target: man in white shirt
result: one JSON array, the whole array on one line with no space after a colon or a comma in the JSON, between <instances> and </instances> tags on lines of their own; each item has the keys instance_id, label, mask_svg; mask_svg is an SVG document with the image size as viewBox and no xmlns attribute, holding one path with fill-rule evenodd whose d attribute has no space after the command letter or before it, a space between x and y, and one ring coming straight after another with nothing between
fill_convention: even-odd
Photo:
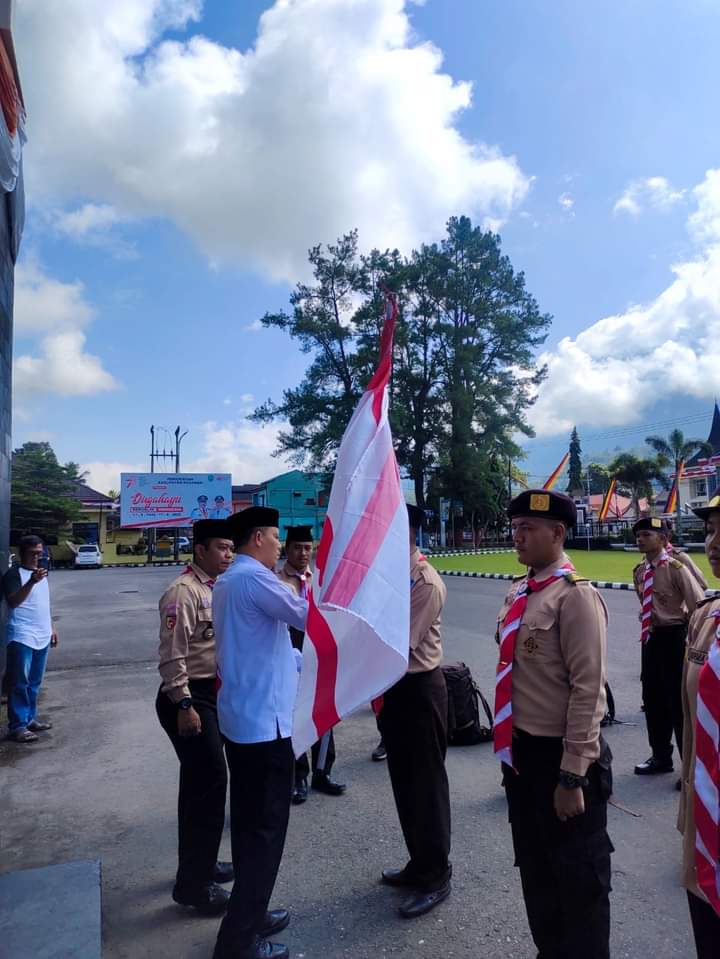
<instances>
[{"instance_id":1,"label":"man in white shirt","mask_svg":"<svg viewBox=\"0 0 720 959\"><path fill-rule=\"evenodd\" d=\"M49 647L59 644L51 618L47 570L39 565L43 556L44 544L38 536L29 535L20 539L19 550L20 563L7 571L2 580L2 589L9 608L7 627L7 659L9 736L13 740L24 744L38 741L37 733L51 729L53 724L37 720L37 700L45 669Z\"/></svg>"},{"instance_id":2,"label":"man in white shirt","mask_svg":"<svg viewBox=\"0 0 720 959\"><path fill-rule=\"evenodd\" d=\"M227 520L238 553L232 567L217 581L212 598L219 680L218 705L219 728L225 738L230 780L231 835L235 883L215 947L214 959L288 959L288 948L265 939L287 926L290 918L286 910L267 911L282 856L286 836L294 774L294 756L291 742L292 718L298 683L297 665L287 626L304 631L309 603L283 586L273 572L281 552L277 510L252 506Z\"/></svg>"}]
</instances>

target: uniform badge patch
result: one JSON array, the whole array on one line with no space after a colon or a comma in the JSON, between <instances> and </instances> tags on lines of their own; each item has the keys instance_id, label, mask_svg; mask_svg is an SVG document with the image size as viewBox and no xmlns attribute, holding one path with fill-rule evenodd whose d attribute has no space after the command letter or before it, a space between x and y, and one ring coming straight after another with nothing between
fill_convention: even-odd
<instances>
[{"instance_id":1,"label":"uniform badge patch","mask_svg":"<svg viewBox=\"0 0 720 959\"><path fill-rule=\"evenodd\" d=\"M656 517L651 517L651 524L652 528L657 529L662 529L662 521Z\"/></svg>"},{"instance_id":2,"label":"uniform badge patch","mask_svg":"<svg viewBox=\"0 0 720 959\"><path fill-rule=\"evenodd\" d=\"M534 655L537 650L539 649L539 645L536 639L531 635L526 638L523 644L525 649L529 655Z\"/></svg>"},{"instance_id":3,"label":"uniform badge patch","mask_svg":"<svg viewBox=\"0 0 720 959\"><path fill-rule=\"evenodd\" d=\"M530 509L534 511L545 512L550 510L550 498L548 494L543 493L541 494L532 494L530 498Z\"/></svg>"},{"instance_id":4,"label":"uniform badge patch","mask_svg":"<svg viewBox=\"0 0 720 959\"><path fill-rule=\"evenodd\" d=\"M165 625L168 630L174 629L177 621L176 615L166 615L165 620Z\"/></svg>"},{"instance_id":5,"label":"uniform badge patch","mask_svg":"<svg viewBox=\"0 0 720 959\"><path fill-rule=\"evenodd\" d=\"M688 662L702 666L706 661L708 655L706 651L696 649L692 648L688 648L686 653Z\"/></svg>"}]
</instances>

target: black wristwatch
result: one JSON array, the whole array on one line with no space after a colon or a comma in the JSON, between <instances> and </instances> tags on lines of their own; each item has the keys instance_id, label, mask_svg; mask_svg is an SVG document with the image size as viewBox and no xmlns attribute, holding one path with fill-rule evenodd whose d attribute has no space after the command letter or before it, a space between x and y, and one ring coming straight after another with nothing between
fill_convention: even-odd
<instances>
[{"instance_id":1,"label":"black wristwatch","mask_svg":"<svg viewBox=\"0 0 720 959\"><path fill-rule=\"evenodd\" d=\"M578 788L584 787L589 785L589 781L587 777L579 776L578 775L560 770L558 781L560 786L566 789L571 790Z\"/></svg>"},{"instance_id":2,"label":"black wristwatch","mask_svg":"<svg viewBox=\"0 0 720 959\"><path fill-rule=\"evenodd\" d=\"M192 699L189 697L184 697L177 703L178 709L183 710L187 710L192 707Z\"/></svg>"}]
</instances>

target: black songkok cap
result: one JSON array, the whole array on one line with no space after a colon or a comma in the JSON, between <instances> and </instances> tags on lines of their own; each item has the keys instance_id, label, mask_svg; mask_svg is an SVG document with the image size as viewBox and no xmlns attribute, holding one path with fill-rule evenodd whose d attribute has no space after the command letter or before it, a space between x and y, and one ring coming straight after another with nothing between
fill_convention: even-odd
<instances>
[{"instance_id":1,"label":"black songkok cap","mask_svg":"<svg viewBox=\"0 0 720 959\"><path fill-rule=\"evenodd\" d=\"M716 495L703 507L699 507L693 510L694 514L704 521L706 521L710 513L720 511L720 495Z\"/></svg>"},{"instance_id":2,"label":"black songkok cap","mask_svg":"<svg viewBox=\"0 0 720 959\"><path fill-rule=\"evenodd\" d=\"M293 542L302 542L304 543L313 542L314 539L313 534L312 527L308 525L303 526L287 527L286 532L286 545L287 545Z\"/></svg>"},{"instance_id":3,"label":"black songkok cap","mask_svg":"<svg viewBox=\"0 0 720 959\"><path fill-rule=\"evenodd\" d=\"M636 522L631 529L636 535L639 531L648 530L652 532L663 534L667 536L670 532L670 525L664 520L657 517L643 517Z\"/></svg>"},{"instance_id":4,"label":"black songkok cap","mask_svg":"<svg viewBox=\"0 0 720 959\"><path fill-rule=\"evenodd\" d=\"M573 499L565 494L541 489L523 491L511 501L508 508L508 515L511 519L517 516L529 516L545 518L562 522L569 528L575 528L577 517L577 510Z\"/></svg>"},{"instance_id":5,"label":"black songkok cap","mask_svg":"<svg viewBox=\"0 0 720 959\"><path fill-rule=\"evenodd\" d=\"M409 523L410 527L417 529L422 528L425 522L426 518L424 511L415 505L410 504L406 504Z\"/></svg>"},{"instance_id":6,"label":"black songkok cap","mask_svg":"<svg viewBox=\"0 0 720 959\"><path fill-rule=\"evenodd\" d=\"M252 506L233 514L227 521L233 538L237 538L249 530L262 527L279 527L279 513L276 509L260 506Z\"/></svg>"},{"instance_id":7,"label":"black songkok cap","mask_svg":"<svg viewBox=\"0 0 720 959\"><path fill-rule=\"evenodd\" d=\"M213 538L232 539L232 532L229 524L227 520L212 519L202 519L194 522L192 530L194 544Z\"/></svg>"}]
</instances>

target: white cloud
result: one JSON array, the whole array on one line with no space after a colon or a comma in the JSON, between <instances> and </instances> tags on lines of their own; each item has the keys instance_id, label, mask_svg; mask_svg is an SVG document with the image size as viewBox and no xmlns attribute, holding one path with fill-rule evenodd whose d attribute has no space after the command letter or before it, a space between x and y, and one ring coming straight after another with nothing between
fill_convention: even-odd
<instances>
[{"instance_id":1,"label":"white cloud","mask_svg":"<svg viewBox=\"0 0 720 959\"><path fill-rule=\"evenodd\" d=\"M90 487L106 494L111 490L120 490L120 473L125 472L141 472L147 469L148 464L106 461L95 461L81 464L81 471L87 471L86 483Z\"/></svg>"},{"instance_id":2,"label":"white cloud","mask_svg":"<svg viewBox=\"0 0 720 959\"><path fill-rule=\"evenodd\" d=\"M101 231L106 231L124 220L112 205L87 203L71 211L59 211L55 214L54 221L56 228L62 233L76 239Z\"/></svg>"},{"instance_id":3,"label":"white cloud","mask_svg":"<svg viewBox=\"0 0 720 959\"><path fill-rule=\"evenodd\" d=\"M260 331L264 328L260 319L257 319L244 326L244 330L250 332L256 332Z\"/></svg>"},{"instance_id":4,"label":"white cloud","mask_svg":"<svg viewBox=\"0 0 720 959\"><path fill-rule=\"evenodd\" d=\"M650 303L630 307L626 312L599 320L573 338L563 338L555 350L544 353L539 360L548 365L549 373L529 417L539 436L565 433L575 424L610 426L638 422L660 396L683 395L711 399L720 393L720 175L720 170L709 170L703 183L692 192L699 206L687 222L692 235L705 243L694 259L672 266L673 281Z\"/></svg>"},{"instance_id":5,"label":"white cloud","mask_svg":"<svg viewBox=\"0 0 720 959\"><path fill-rule=\"evenodd\" d=\"M626 213L632 216L637 216L647 207L662 210L666 210L682 200L686 194L685 190L674 188L666 178L661 176L653 176L631 182L613 207L613 214Z\"/></svg>"},{"instance_id":6,"label":"white cloud","mask_svg":"<svg viewBox=\"0 0 720 959\"><path fill-rule=\"evenodd\" d=\"M201 471L231 472L234 483L261 482L292 467L285 459L271 455L277 446L278 435L284 424L261 426L242 417L236 420L220 423L209 421L203 425L203 454L187 466L188 471Z\"/></svg>"},{"instance_id":7,"label":"white cloud","mask_svg":"<svg viewBox=\"0 0 720 959\"><path fill-rule=\"evenodd\" d=\"M51 334L41 339L39 355L21 355L15 360L13 388L16 394L26 398L45 393L52 393L68 396L92 395L101 392L117 389L119 385L112 375L104 369L100 358L84 351L86 335L79 330L70 330Z\"/></svg>"},{"instance_id":8,"label":"white cloud","mask_svg":"<svg viewBox=\"0 0 720 959\"><path fill-rule=\"evenodd\" d=\"M84 286L80 281L64 282L47 275L36 261L30 260L19 264L16 270L15 299L15 328L19 337L40 337L36 345L40 355L22 354L14 361L13 388L15 398L27 404L35 396L47 393L66 395L88 395L117 388L118 384L110 373L105 370L99 358L84 351L86 337L83 330L95 317L96 311L86 298Z\"/></svg>"},{"instance_id":9,"label":"white cloud","mask_svg":"<svg viewBox=\"0 0 720 959\"><path fill-rule=\"evenodd\" d=\"M567 192L563 192L558 198L558 202L561 208L567 213L574 216L574 209L575 202L573 197Z\"/></svg>"},{"instance_id":10,"label":"white cloud","mask_svg":"<svg viewBox=\"0 0 720 959\"><path fill-rule=\"evenodd\" d=\"M408 246L438 234L449 214L464 212L501 223L525 196L531 183L515 161L493 146L468 141L456 127L460 113L471 106L472 88L442 72L442 55L434 45L416 42L403 0L278 0L260 19L254 47L242 52L197 35L182 41L163 39L164 30L190 25L201 14L200 0L104 0L67 0L62 4L25 0L16 11L16 36L24 65L23 82L32 122L32 150L26 151L30 194L56 207L80 196L89 204L71 222L80 233L87 220L110 208L122 217L163 216L188 233L212 261L249 263L274 277L295 279L305 265L307 247L358 226L363 244Z\"/></svg>"}]
</instances>

